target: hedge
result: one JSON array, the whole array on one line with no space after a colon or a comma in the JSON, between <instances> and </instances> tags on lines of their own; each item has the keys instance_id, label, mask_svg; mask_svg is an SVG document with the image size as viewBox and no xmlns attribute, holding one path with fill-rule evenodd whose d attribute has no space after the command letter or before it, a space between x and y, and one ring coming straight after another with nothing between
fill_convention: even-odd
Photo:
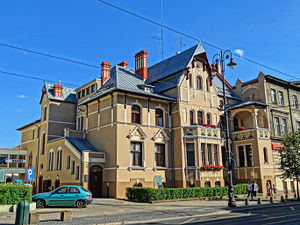
<instances>
[{"instance_id":1,"label":"hedge","mask_svg":"<svg viewBox=\"0 0 300 225\"><path fill-rule=\"evenodd\" d=\"M183 199L195 198L210 197L217 197L226 196L228 192L228 187L204 187L182 188L163 188L159 189L149 188L134 187L130 187L126 189L126 195L129 200L143 202L151 202L157 200ZM234 195L247 194L246 188L246 184L239 184L234 187Z\"/></svg>"},{"instance_id":2,"label":"hedge","mask_svg":"<svg viewBox=\"0 0 300 225\"><path fill-rule=\"evenodd\" d=\"M30 186L27 186L23 184L14 183L16 184L0 184L0 205L6 205L17 204L22 200L27 200L30 204L32 201L32 190Z\"/></svg>"}]
</instances>

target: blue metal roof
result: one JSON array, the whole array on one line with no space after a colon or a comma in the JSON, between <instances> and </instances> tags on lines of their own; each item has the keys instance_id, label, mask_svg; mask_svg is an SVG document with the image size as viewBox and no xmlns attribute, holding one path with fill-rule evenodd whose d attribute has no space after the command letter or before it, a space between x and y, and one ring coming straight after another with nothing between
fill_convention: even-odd
<instances>
[{"instance_id":1,"label":"blue metal roof","mask_svg":"<svg viewBox=\"0 0 300 225\"><path fill-rule=\"evenodd\" d=\"M186 50L179 54L175 55L156 64L148 68L148 74L147 83L151 84L155 81L162 79L170 75L180 71L186 69L189 63L190 63L194 56L206 52L200 44L198 44Z\"/></svg>"},{"instance_id":2,"label":"blue metal roof","mask_svg":"<svg viewBox=\"0 0 300 225\"><path fill-rule=\"evenodd\" d=\"M77 102L76 96L76 92L75 89L70 88L66 87L63 87L62 93L62 97L60 97L54 96L54 85L52 84L45 83L43 89L44 91L45 89L48 98L52 100L62 101L66 102L75 103Z\"/></svg>"},{"instance_id":3,"label":"blue metal roof","mask_svg":"<svg viewBox=\"0 0 300 225\"><path fill-rule=\"evenodd\" d=\"M155 97L164 99L169 100L175 100L174 98L161 94L160 94L151 88L149 88L153 90L147 91L145 89L145 84L146 86L149 84L146 84L142 77L135 73L134 69L125 68L117 65L112 68L110 73L110 77L100 88L96 93L89 98L82 102L81 104L84 104L91 101L96 98L104 95L110 92L117 90L121 90L133 93L144 95L151 97Z\"/></svg>"},{"instance_id":4,"label":"blue metal roof","mask_svg":"<svg viewBox=\"0 0 300 225\"><path fill-rule=\"evenodd\" d=\"M217 75L213 77L213 83L216 87L218 92L218 96L219 95L223 96L223 83L222 79L218 76ZM240 97L235 94L228 86L228 85L225 84L225 89L226 97L233 98L239 100L240 100Z\"/></svg>"},{"instance_id":5,"label":"blue metal roof","mask_svg":"<svg viewBox=\"0 0 300 225\"><path fill-rule=\"evenodd\" d=\"M238 108L250 105L254 105L267 106L266 104L261 102L248 100L244 100L242 101L241 101L237 103L231 105L230 108L231 109Z\"/></svg>"},{"instance_id":6,"label":"blue metal roof","mask_svg":"<svg viewBox=\"0 0 300 225\"><path fill-rule=\"evenodd\" d=\"M66 137L67 140L80 152L85 151L83 150L99 152L99 150L92 145L87 139L83 139L70 137Z\"/></svg>"}]
</instances>

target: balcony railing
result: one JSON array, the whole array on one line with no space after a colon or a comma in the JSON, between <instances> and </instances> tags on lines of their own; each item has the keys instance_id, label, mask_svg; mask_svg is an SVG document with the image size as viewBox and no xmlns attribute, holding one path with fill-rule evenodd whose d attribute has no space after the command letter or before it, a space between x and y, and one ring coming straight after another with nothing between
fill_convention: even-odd
<instances>
[{"instance_id":1,"label":"balcony railing","mask_svg":"<svg viewBox=\"0 0 300 225\"><path fill-rule=\"evenodd\" d=\"M185 126L184 129L184 135L187 136L201 136L205 137L220 138L220 128L208 127L200 125L191 125L189 126Z\"/></svg>"},{"instance_id":2,"label":"balcony railing","mask_svg":"<svg viewBox=\"0 0 300 225\"><path fill-rule=\"evenodd\" d=\"M250 129L246 129L237 131L233 131L231 132L232 138L233 141L240 140L249 139L253 139L257 138L262 139L269 139L269 133L268 129L264 128L248 128Z\"/></svg>"}]
</instances>

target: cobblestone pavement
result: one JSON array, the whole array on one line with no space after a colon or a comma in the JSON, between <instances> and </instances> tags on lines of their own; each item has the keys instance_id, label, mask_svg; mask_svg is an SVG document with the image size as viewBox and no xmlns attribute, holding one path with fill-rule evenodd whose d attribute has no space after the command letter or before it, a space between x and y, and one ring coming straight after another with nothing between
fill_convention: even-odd
<instances>
[{"instance_id":1,"label":"cobblestone pavement","mask_svg":"<svg viewBox=\"0 0 300 225\"><path fill-rule=\"evenodd\" d=\"M198 200L190 201L185 201L167 202L150 204L146 203L135 203L124 200L112 199L94 199L93 203L84 209L70 208L58 208L63 209L71 210L73 215L73 219L71 223L64 223L68 224L80 225L85 224L107 224L117 222L133 222L146 221L179 217L185 217L197 215L204 215L212 213L223 213L227 211L229 212L229 208L227 208L227 200L202 201ZM45 225L64 224L63 222L59 221L59 214L47 214L40 216L41 224ZM15 218L15 213L0 213L0 224L14 224ZM37 211L57 211L57 208L47 208L45 209L37 209ZM241 200L236 202L238 206L243 206L245 201ZM257 205L257 201L250 201L250 205ZM266 199L262 204L269 204ZM279 203L279 197L274 201Z\"/></svg>"}]
</instances>

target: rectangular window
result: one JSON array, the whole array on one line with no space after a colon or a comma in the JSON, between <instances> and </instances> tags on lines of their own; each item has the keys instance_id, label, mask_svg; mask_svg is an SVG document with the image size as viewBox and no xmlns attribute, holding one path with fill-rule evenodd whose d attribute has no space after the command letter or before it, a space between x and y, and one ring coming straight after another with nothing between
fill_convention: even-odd
<instances>
[{"instance_id":1,"label":"rectangular window","mask_svg":"<svg viewBox=\"0 0 300 225\"><path fill-rule=\"evenodd\" d=\"M165 167L165 144L155 144L155 162L157 167Z\"/></svg>"},{"instance_id":2,"label":"rectangular window","mask_svg":"<svg viewBox=\"0 0 300 225\"><path fill-rule=\"evenodd\" d=\"M282 122L282 129L284 133L287 133L288 132L287 125L287 119L284 119L283 117Z\"/></svg>"},{"instance_id":3,"label":"rectangular window","mask_svg":"<svg viewBox=\"0 0 300 225\"><path fill-rule=\"evenodd\" d=\"M272 103L276 104L277 103L276 98L276 91L273 89L271 89L271 99Z\"/></svg>"},{"instance_id":4,"label":"rectangular window","mask_svg":"<svg viewBox=\"0 0 300 225\"><path fill-rule=\"evenodd\" d=\"M79 166L76 166L76 170L75 179L78 180L79 180Z\"/></svg>"},{"instance_id":5,"label":"rectangular window","mask_svg":"<svg viewBox=\"0 0 300 225\"><path fill-rule=\"evenodd\" d=\"M81 98L81 94L80 90L77 94L77 99L80 99Z\"/></svg>"},{"instance_id":6,"label":"rectangular window","mask_svg":"<svg viewBox=\"0 0 300 225\"><path fill-rule=\"evenodd\" d=\"M95 85L94 83L91 87L91 93L95 92Z\"/></svg>"},{"instance_id":7,"label":"rectangular window","mask_svg":"<svg viewBox=\"0 0 300 225\"><path fill-rule=\"evenodd\" d=\"M71 175L75 174L74 173L75 167L75 161L73 159L71 169Z\"/></svg>"},{"instance_id":8,"label":"rectangular window","mask_svg":"<svg viewBox=\"0 0 300 225\"><path fill-rule=\"evenodd\" d=\"M186 143L187 160L187 166L195 166L195 160L194 143Z\"/></svg>"},{"instance_id":9,"label":"rectangular window","mask_svg":"<svg viewBox=\"0 0 300 225\"><path fill-rule=\"evenodd\" d=\"M245 167L245 159L244 150L244 146L238 146L238 150L239 162L239 167Z\"/></svg>"},{"instance_id":10,"label":"rectangular window","mask_svg":"<svg viewBox=\"0 0 300 225\"><path fill-rule=\"evenodd\" d=\"M205 144L203 143L201 143L201 157L202 165L205 165L206 163L206 161L205 156L206 158L205 153Z\"/></svg>"},{"instance_id":11,"label":"rectangular window","mask_svg":"<svg viewBox=\"0 0 300 225\"><path fill-rule=\"evenodd\" d=\"M284 103L283 92L279 91L278 94L279 101L279 105L282 105L283 107Z\"/></svg>"},{"instance_id":12,"label":"rectangular window","mask_svg":"<svg viewBox=\"0 0 300 225\"><path fill-rule=\"evenodd\" d=\"M280 126L279 117L275 117L274 120L275 135L276 136L280 136L281 135Z\"/></svg>"},{"instance_id":13,"label":"rectangular window","mask_svg":"<svg viewBox=\"0 0 300 225\"><path fill-rule=\"evenodd\" d=\"M35 130L33 128L32 137L33 141L35 137Z\"/></svg>"},{"instance_id":14,"label":"rectangular window","mask_svg":"<svg viewBox=\"0 0 300 225\"><path fill-rule=\"evenodd\" d=\"M297 108L298 110L298 105L297 96L295 95L293 95L293 104L296 110Z\"/></svg>"},{"instance_id":15,"label":"rectangular window","mask_svg":"<svg viewBox=\"0 0 300 225\"><path fill-rule=\"evenodd\" d=\"M84 88L81 92L83 93L81 94L83 98L84 96L85 98L85 90Z\"/></svg>"},{"instance_id":16,"label":"rectangular window","mask_svg":"<svg viewBox=\"0 0 300 225\"><path fill-rule=\"evenodd\" d=\"M65 165L67 165L66 169L70 169L70 156L68 156L67 159L67 164Z\"/></svg>"},{"instance_id":17,"label":"rectangular window","mask_svg":"<svg viewBox=\"0 0 300 225\"><path fill-rule=\"evenodd\" d=\"M89 95L90 93L90 88L89 86L86 90L86 95Z\"/></svg>"},{"instance_id":18,"label":"rectangular window","mask_svg":"<svg viewBox=\"0 0 300 225\"><path fill-rule=\"evenodd\" d=\"M47 107L44 108L43 116L43 120L44 122L47 118Z\"/></svg>"},{"instance_id":19,"label":"rectangular window","mask_svg":"<svg viewBox=\"0 0 300 225\"><path fill-rule=\"evenodd\" d=\"M140 142L131 142L130 151L130 160L131 166L138 166L142 167L143 166L142 163L142 143Z\"/></svg>"},{"instance_id":20,"label":"rectangular window","mask_svg":"<svg viewBox=\"0 0 300 225\"><path fill-rule=\"evenodd\" d=\"M211 144L207 144L207 160L209 165L212 165L212 154L211 150L212 150Z\"/></svg>"},{"instance_id":21,"label":"rectangular window","mask_svg":"<svg viewBox=\"0 0 300 225\"><path fill-rule=\"evenodd\" d=\"M245 146L246 148L246 152L247 162L247 166L249 167L253 166L253 157L251 145L247 145Z\"/></svg>"},{"instance_id":22,"label":"rectangular window","mask_svg":"<svg viewBox=\"0 0 300 225\"><path fill-rule=\"evenodd\" d=\"M214 165L218 165L219 164L218 153L218 145L213 145L214 147Z\"/></svg>"}]
</instances>

